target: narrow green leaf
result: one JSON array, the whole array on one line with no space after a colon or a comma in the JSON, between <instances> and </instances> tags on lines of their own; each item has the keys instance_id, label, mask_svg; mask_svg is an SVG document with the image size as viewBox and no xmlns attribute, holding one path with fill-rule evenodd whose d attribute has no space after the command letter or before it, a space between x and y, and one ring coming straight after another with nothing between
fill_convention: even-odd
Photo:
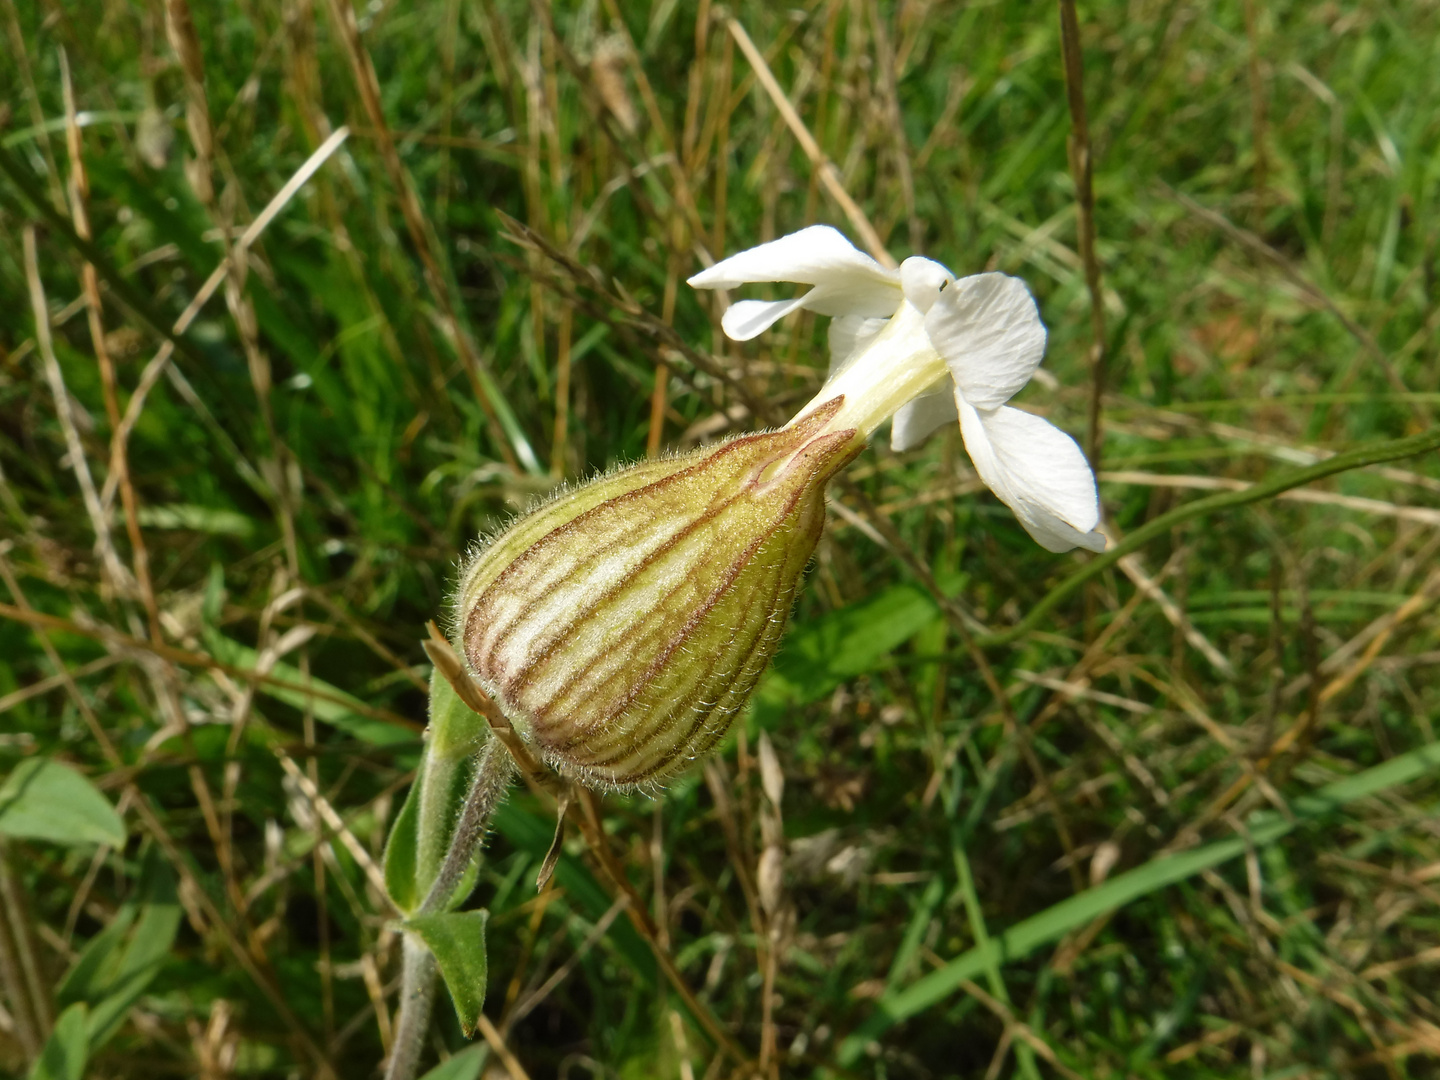
<instances>
[{"instance_id":1,"label":"narrow green leaf","mask_svg":"<svg viewBox=\"0 0 1440 1080\"><path fill-rule=\"evenodd\" d=\"M90 940L73 964L56 990L57 1000L63 1005L74 1003L99 1001L104 997L113 981L125 935L133 924L136 916L134 905L125 905L117 913L111 924Z\"/></svg>"},{"instance_id":2,"label":"narrow green leaf","mask_svg":"<svg viewBox=\"0 0 1440 1080\"><path fill-rule=\"evenodd\" d=\"M362 702L329 683L303 673L292 665L277 662L270 670L271 680L257 684L259 692L301 710L309 709L316 717L369 744L383 746L413 741L415 737L413 732L396 724L364 715ZM259 659L257 651L221 634L212 627L203 627L202 635L209 650L220 661L240 668L254 668ZM324 692L326 698L317 697L312 691Z\"/></svg>"},{"instance_id":3,"label":"narrow green leaf","mask_svg":"<svg viewBox=\"0 0 1440 1080\"><path fill-rule=\"evenodd\" d=\"M170 956L182 916L174 874L157 849L152 847L146 856L141 873L139 895L134 903L123 905L113 922L88 944L56 990L61 1004L82 1003L90 1007L88 1022L88 1043L92 1051L105 1043L118 1030L125 1017Z\"/></svg>"},{"instance_id":4,"label":"narrow green leaf","mask_svg":"<svg viewBox=\"0 0 1440 1080\"><path fill-rule=\"evenodd\" d=\"M385 846L383 870L387 893L397 909L406 914L413 912L420 905L424 895L417 880L418 823L420 798L419 789L421 781L417 776L392 827Z\"/></svg>"},{"instance_id":5,"label":"narrow green leaf","mask_svg":"<svg viewBox=\"0 0 1440 1080\"><path fill-rule=\"evenodd\" d=\"M1037 628L1058 604L1088 580L1157 537L1168 535L1176 524L1215 512L1277 496L1283 492L1344 471L1417 455L1440 448L1440 427L1403 439L1372 442L1307 467L1287 470L1248 488L1199 499L1154 518L1082 566L1050 591L1013 627L977 638L977 643L986 648L1008 644Z\"/></svg>"},{"instance_id":6,"label":"narrow green leaf","mask_svg":"<svg viewBox=\"0 0 1440 1080\"><path fill-rule=\"evenodd\" d=\"M54 1029L29 1073L29 1080L82 1080L88 1055L88 1008L83 1003L70 1006L59 1018Z\"/></svg>"},{"instance_id":7,"label":"narrow green leaf","mask_svg":"<svg viewBox=\"0 0 1440 1080\"><path fill-rule=\"evenodd\" d=\"M461 1028L467 1037L472 1036L484 1005L487 976L485 934L488 912L481 910L422 916L411 919L404 924L406 929L418 935L434 955L452 999Z\"/></svg>"},{"instance_id":8,"label":"narrow green leaf","mask_svg":"<svg viewBox=\"0 0 1440 1080\"><path fill-rule=\"evenodd\" d=\"M114 847L125 845L126 832L123 822L104 795L86 778L71 768L49 759L31 758L18 764L0 788L0 832L10 836L44 840L65 844L104 844Z\"/></svg>"},{"instance_id":9,"label":"narrow green leaf","mask_svg":"<svg viewBox=\"0 0 1440 1080\"><path fill-rule=\"evenodd\" d=\"M1440 767L1440 742L1436 742L1292 801L1293 821L1271 812L1253 814L1248 823L1248 837L1230 837L1181 854L1157 858L1104 884L1071 897L991 938L984 946L973 948L897 993L888 993L879 1000L877 1012L842 1044L839 1057L841 1065L852 1065L863 1055L865 1046L884 1030L945 999L964 983L993 965L1020 959L1101 915L1243 854L1249 844L1257 848L1276 842L1307 820L1313 821L1350 802L1408 782Z\"/></svg>"}]
</instances>

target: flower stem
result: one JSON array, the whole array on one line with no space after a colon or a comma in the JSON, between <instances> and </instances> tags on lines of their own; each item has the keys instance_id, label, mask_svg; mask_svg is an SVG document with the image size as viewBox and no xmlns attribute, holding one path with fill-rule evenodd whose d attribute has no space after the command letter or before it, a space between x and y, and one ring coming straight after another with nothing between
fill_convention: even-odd
<instances>
[{"instance_id":1,"label":"flower stem","mask_svg":"<svg viewBox=\"0 0 1440 1080\"><path fill-rule=\"evenodd\" d=\"M479 753L472 783L448 849L427 895L415 915L435 914L447 908L454 892L469 867L484 836L488 821L504 796L515 774L514 762L504 746L492 734Z\"/></svg>"},{"instance_id":2,"label":"flower stem","mask_svg":"<svg viewBox=\"0 0 1440 1080\"><path fill-rule=\"evenodd\" d=\"M437 966L433 955L419 939L407 933L403 937L403 970L399 1017L384 1080L411 1080L415 1077L428 1028L435 994Z\"/></svg>"},{"instance_id":3,"label":"flower stem","mask_svg":"<svg viewBox=\"0 0 1440 1080\"><path fill-rule=\"evenodd\" d=\"M471 785L447 849L425 899L411 915L429 915L447 911L456 900L455 895L484 838L488 822L507 791L516 771L513 759L501 741L492 734L479 752ZM399 1017L384 1080L414 1080L428 1029L436 990L436 961L426 946L416 935L406 932L403 937L403 962Z\"/></svg>"}]
</instances>

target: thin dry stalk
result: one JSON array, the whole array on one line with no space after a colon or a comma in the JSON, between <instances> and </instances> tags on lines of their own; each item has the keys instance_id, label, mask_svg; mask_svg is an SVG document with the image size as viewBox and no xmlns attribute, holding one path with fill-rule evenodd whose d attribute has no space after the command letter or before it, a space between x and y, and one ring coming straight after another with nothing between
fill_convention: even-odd
<instances>
[{"instance_id":1,"label":"thin dry stalk","mask_svg":"<svg viewBox=\"0 0 1440 1080\"><path fill-rule=\"evenodd\" d=\"M917 215L914 179L910 159L911 155L899 102L897 61L877 0L869 0L868 11L874 40L882 102L892 140L892 149L906 217L911 251L917 254L922 251L925 227Z\"/></svg>"},{"instance_id":2,"label":"thin dry stalk","mask_svg":"<svg viewBox=\"0 0 1440 1080\"><path fill-rule=\"evenodd\" d=\"M8 845L4 837L0 835L0 983L9 1004L14 1033L27 1061L36 1061L54 1023L53 1007L46 982L41 978L28 914L22 893L14 879Z\"/></svg>"},{"instance_id":3,"label":"thin dry stalk","mask_svg":"<svg viewBox=\"0 0 1440 1080\"><path fill-rule=\"evenodd\" d=\"M82 284L86 300L88 329L100 372L104 402L112 436L110 467L120 491L131 548L134 577L141 600L146 610L151 639L160 640L158 608L150 576L148 553L138 519L137 501L129 473L128 456L115 442L120 420L114 363L106 343L99 278L94 264L87 260L82 266ZM63 49L59 53L70 169L69 195L73 222L77 234L85 241L93 240L88 211L89 184L85 166L82 141L67 55ZM106 500L101 498L101 507L108 507Z\"/></svg>"},{"instance_id":4,"label":"thin dry stalk","mask_svg":"<svg viewBox=\"0 0 1440 1080\"><path fill-rule=\"evenodd\" d=\"M108 508L112 504L119 481L119 471L114 462L115 456L126 453L129 438L139 420L150 391L166 371L175 349L175 340L185 333L226 279L231 258L243 260L264 231L309 180L349 136L349 129L343 126L328 137L296 171L240 236L227 256L223 258L174 323L169 335L145 367L112 439L112 466L102 492L101 503ZM269 493L269 487L252 467L248 466L247 478L260 490Z\"/></svg>"},{"instance_id":5,"label":"thin dry stalk","mask_svg":"<svg viewBox=\"0 0 1440 1080\"><path fill-rule=\"evenodd\" d=\"M513 446L499 415L500 404L484 362L460 324L415 189L401 161L383 111L378 77L361 37L354 10L348 0L327 0L327 7L350 66L361 101L375 135L382 163L394 187L410 239L421 261L425 279L454 347L462 362L475 397L484 412L493 443L511 468L539 469L529 444L516 431Z\"/></svg>"},{"instance_id":6,"label":"thin dry stalk","mask_svg":"<svg viewBox=\"0 0 1440 1080\"><path fill-rule=\"evenodd\" d=\"M503 1037L487 1016L482 1013L477 1017L477 1027L487 1043L499 1059L511 1080L529 1080L528 1074L506 1045Z\"/></svg>"},{"instance_id":7,"label":"thin dry stalk","mask_svg":"<svg viewBox=\"0 0 1440 1080\"><path fill-rule=\"evenodd\" d=\"M1264 232L1265 212L1268 201L1268 111L1262 67L1257 10L1255 0L1244 0L1245 29L1249 47L1247 69L1252 118L1252 146L1255 188L1252 226L1258 235Z\"/></svg>"},{"instance_id":8,"label":"thin dry stalk","mask_svg":"<svg viewBox=\"0 0 1440 1080\"><path fill-rule=\"evenodd\" d=\"M43 285L40 277L34 226L27 225L22 232L23 259L36 330L36 340L46 380L50 390L66 447L68 461L79 486L83 503L95 534L95 550L112 585L123 592L129 592L133 583L129 573L120 561L114 547L105 513L93 480L75 419L70 397L54 349L50 329L50 318Z\"/></svg>"},{"instance_id":9,"label":"thin dry stalk","mask_svg":"<svg viewBox=\"0 0 1440 1080\"><path fill-rule=\"evenodd\" d=\"M894 268L897 264L885 249L883 242L868 217L846 190L838 170L824 153L785 94L765 59L741 24L733 18L726 18L726 27L747 58L755 75L809 160L827 191L839 206L872 256L885 267Z\"/></svg>"},{"instance_id":10,"label":"thin dry stalk","mask_svg":"<svg viewBox=\"0 0 1440 1080\"><path fill-rule=\"evenodd\" d=\"M198 667L220 672L242 681L252 681L285 688L287 692L307 695L313 699L342 705L358 714L419 731L422 727L412 719L384 708L376 707L308 685L300 685L272 674L225 663L205 654L133 637L125 634L106 624L82 623L36 610L24 604L13 605L0 603L0 618L7 618L33 626L95 639L131 660L135 655L152 654L165 662L185 667Z\"/></svg>"},{"instance_id":11,"label":"thin dry stalk","mask_svg":"<svg viewBox=\"0 0 1440 1080\"><path fill-rule=\"evenodd\" d=\"M215 932L222 938L232 957L263 993L312 1063L320 1080L334 1080L335 1075L324 1052L287 1003L272 972L240 940L235 931L235 922L244 922L242 915L224 916L191 870L191 865L152 808L147 797L132 781L125 784L121 794L135 810L145 830L156 842L180 881L180 896L201 935ZM54 668L65 676L65 691L112 769L124 774L126 770L117 748L64 663L46 630L55 629L76 633L86 633L74 623L35 611L28 600L0 549L0 572L17 605L0 604L0 616L31 624L42 649ZM137 646L163 650L168 646L131 640ZM91 636L106 640L102 634L92 632ZM247 936L253 937L253 930L246 925Z\"/></svg>"},{"instance_id":12,"label":"thin dry stalk","mask_svg":"<svg viewBox=\"0 0 1440 1080\"><path fill-rule=\"evenodd\" d=\"M1103 445L1103 399L1107 378L1106 333L1101 270L1095 248L1095 237L1092 148L1083 85L1083 59L1075 0L1059 0L1062 54L1072 128L1068 144L1070 167L1076 190L1077 222L1079 249L1091 302L1092 343L1090 360L1091 380L1085 449L1093 469L1099 469Z\"/></svg>"}]
</instances>

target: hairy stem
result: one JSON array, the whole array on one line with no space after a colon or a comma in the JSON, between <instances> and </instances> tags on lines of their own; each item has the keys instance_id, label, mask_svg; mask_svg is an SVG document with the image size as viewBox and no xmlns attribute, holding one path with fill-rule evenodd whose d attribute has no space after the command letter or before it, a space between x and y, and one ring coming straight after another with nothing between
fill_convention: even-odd
<instances>
[{"instance_id":1,"label":"hairy stem","mask_svg":"<svg viewBox=\"0 0 1440 1080\"><path fill-rule=\"evenodd\" d=\"M478 754L473 779L444 856L424 900L412 915L441 914L453 904L456 892L484 838L489 819L504 796L517 770L509 753L498 738L490 736ZM429 1025L436 988L436 963L430 951L416 935L405 933L400 1012L384 1080L414 1080Z\"/></svg>"},{"instance_id":2,"label":"hairy stem","mask_svg":"<svg viewBox=\"0 0 1440 1080\"><path fill-rule=\"evenodd\" d=\"M436 914L447 908L454 892L471 863L484 835L490 818L504 796L515 775L515 767L510 755L498 739L491 736L480 752L472 783L448 849L429 891L415 915Z\"/></svg>"},{"instance_id":3,"label":"hairy stem","mask_svg":"<svg viewBox=\"0 0 1440 1080\"><path fill-rule=\"evenodd\" d=\"M427 947L416 937L406 933L403 940L403 973L399 1017L384 1080L411 1080L415 1077L428 1028L436 989L436 962Z\"/></svg>"}]
</instances>

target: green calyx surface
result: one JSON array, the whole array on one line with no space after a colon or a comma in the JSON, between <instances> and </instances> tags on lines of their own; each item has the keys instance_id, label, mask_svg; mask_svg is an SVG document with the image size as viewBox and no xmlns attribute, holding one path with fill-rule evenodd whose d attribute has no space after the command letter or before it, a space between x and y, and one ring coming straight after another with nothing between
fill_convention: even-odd
<instances>
[{"instance_id":1,"label":"green calyx surface","mask_svg":"<svg viewBox=\"0 0 1440 1080\"><path fill-rule=\"evenodd\" d=\"M565 775L593 785L622 787L660 780L682 768L723 736L778 646L801 574L822 533L825 485L864 445L850 430L821 433L840 405L838 398L787 429L734 439L719 446L612 474L534 510L474 558L464 571L456 605L458 643L480 684L552 766Z\"/></svg>"}]
</instances>

